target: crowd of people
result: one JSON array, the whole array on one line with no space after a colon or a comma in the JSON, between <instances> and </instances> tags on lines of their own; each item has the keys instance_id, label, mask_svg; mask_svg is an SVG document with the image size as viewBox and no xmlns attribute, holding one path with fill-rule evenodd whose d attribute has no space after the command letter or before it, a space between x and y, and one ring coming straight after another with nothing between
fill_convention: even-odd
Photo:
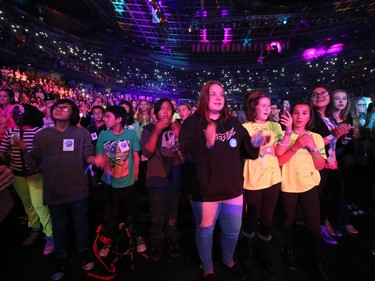
<instances>
[{"instance_id":1,"label":"crowd of people","mask_svg":"<svg viewBox=\"0 0 375 281\"><path fill-rule=\"evenodd\" d=\"M307 87L312 87L317 81L338 85L350 91L355 91L359 94L364 95L371 91L371 82L374 78L375 73L372 69L371 64L374 51L370 46L369 37L365 32L363 40L356 38L356 42L360 47L360 51L354 54L349 48L346 54L341 57L331 56L324 57L311 61L306 61L302 58L302 54L296 52L291 58L262 65L256 63L256 55L253 61L244 61L244 67L234 66L230 68L216 69L208 69L210 63L206 64L205 71L193 71L183 67L168 67L158 63L132 54L130 58L128 53L120 47L122 43L115 40L102 39L103 47L96 44L89 44L86 40L49 26L35 17L19 10L2 7L2 23L0 27L0 51L4 49L21 60L30 61L34 67L41 63L58 72L65 70L86 75L87 77L101 80L107 82L109 87L121 87L125 90L161 94L175 96L196 97L200 85L206 81L216 79L225 85L227 94L235 100L250 88L267 92L275 96L280 95L287 95L291 96L304 95Z\"/></svg>"},{"instance_id":2,"label":"crowd of people","mask_svg":"<svg viewBox=\"0 0 375 281\"><path fill-rule=\"evenodd\" d=\"M351 216L371 212L375 202L374 189L369 171L374 168L375 96L371 94L372 102L368 105L363 97L351 98L346 90L315 86L302 101L284 101L282 107L265 92L251 91L245 94L242 114L230 109L224 86L219 81L208 81L203 85L196 105L179 103L164 97L151 104L148 100L127 100L116 97L107 98L94 91L84 95L81 89L67 88L43 76L31 79L19 71L3 67L0 94L0 159L13 173L12 177L7 168L1 167L0 183L1 189L11 181L23 205L30 231L22 244L30 245L43 233L45 240L44 255L55 254L55 269L51 276L54 281L62 279L65 274L68 256L67 246L68 222L72 220L75 232L76 245L84 271L91 271L95 265L90 249L88 200L90 187L89 174L97 179L105 190L104 203L104 219L100 234L102 245L98 255L103 258L110 254L119 229L118 224L125 218L130 222L137 243L136 250L141 253L148 251L152 261L163 259L163 243L167 243L170 256L177 258L181 254L178 212L182 196L187 196L194 216L196 231L195 237L204 280L216 280L215 270L212 260L213 237L216 224L220 224L221 261L236 280L247 280L246 268L251 268L255 250L270 279L276 279L278 274L269 251L272 234L274 213L279 199L283 208L284 256L286 268L297 270L293 231L295 223L305 224L308 234L308 243L313 267L320 280L331 280L322 260L322 242L334 245L339 243L339 237L349 234L355 235L360 232L350 220ZM139 225L137 189L140 183L146 187L150 206L150 229L146 238ZM239 263L235 258L235 250L238 243L242 245L239 252ZM364 184L358 188L357 179L363 179ZM375 256L375 237L372 252Z\"/></svg>"}]
</instances>

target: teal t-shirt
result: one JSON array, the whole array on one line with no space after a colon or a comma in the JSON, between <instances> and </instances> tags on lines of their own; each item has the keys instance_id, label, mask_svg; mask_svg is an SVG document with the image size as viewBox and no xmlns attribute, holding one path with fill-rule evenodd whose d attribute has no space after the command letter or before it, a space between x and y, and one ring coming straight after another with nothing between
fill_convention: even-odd
<instances>
[{"instance_id":1,"label":"teal t-shirt","mask_svg":"<svg viewBox=\"0 0 375 281\"><path fill-rule=\"evenodd\" d=\"M133 153L140 150L140 145L135 132L131 130L125 129L123 133L119 135L113 134L110 130L102 131L99 136L96 146L96 154L104 154L109 165L112 173L110 177L104 174L101 179L104 182L114 188L122 188L133 185L137 179L134 178L134 162Z\"/></svg>"}]
</instances>

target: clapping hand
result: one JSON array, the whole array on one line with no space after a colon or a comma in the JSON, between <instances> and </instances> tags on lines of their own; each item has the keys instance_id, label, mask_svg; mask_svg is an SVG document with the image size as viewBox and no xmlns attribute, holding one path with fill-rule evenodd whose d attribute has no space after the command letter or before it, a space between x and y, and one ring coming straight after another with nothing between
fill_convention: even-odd
<instances>
[{"instance_id":1,"label":"clapping hand","mask_svg":"<svg viewBox=\"0 0 375 281\"><path fill-rule=\"evenodd\" d=\"M264 145L269 142L270 138L270 136L265 136L261 133L263 132L258 132L251 137L251 142L253 146L257 148L263 145Z\"/></svg>"},{"instance_id":2,"label":"clapping hand","mask_svg":"<svg viewBox=\"0 0 375 281\"><path fill-rule=\"evenodd\" d=\"M314 149L316 146L315 142L311 134L307 134L305 135L300 135L297 139L294 145L292 146L297 150L301 148L307 148L310 150Z\"/></svg>"},{"instance_id":3,"label":"clapping hand","mask_svg":"<svg viewBox=\"0 0 375 281\"><path fill-rule=\"evenodd\" d=\"M214 144L216 135L216 123L214 122L209 122L206 129L206 144L207 148L211 148Z\"/></svg>"}]
</instances>

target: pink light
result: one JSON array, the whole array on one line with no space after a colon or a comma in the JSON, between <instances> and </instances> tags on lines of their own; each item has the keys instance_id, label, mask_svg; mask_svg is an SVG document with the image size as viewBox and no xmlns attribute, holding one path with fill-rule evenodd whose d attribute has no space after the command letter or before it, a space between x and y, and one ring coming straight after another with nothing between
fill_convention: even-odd
<instances>
[{"instance_id":1,"label":"pink light","mask_svg":"<svg viewBox=\"0 0 375 281\"><path fill-rule=\"evenodd\" d=\"M278 53L281 53L282 51L282 46L280 42L278 41L272 41L269 46L269 50L277 50Z\"/></svg>"},{"instance_id":2,"label":"pink light","mask_svg":"<svg viewBox=\"0 0 375 281\"><path fill-rule=\"evenodd\" d=\"M229 10L225 9L224 8L221 12L222 16L222 18L227 17L229 14Z\"/></svg>"},{"instance_id":3,"label":"pink light","mask_svg":"<svg viewBox=\"0 0 375 281\"><path fill-rule=\"evenodd\" d=\"M201 29L200 32L201 38L200 42L204 42L205 43L209 42L207 39L207 29Z\"/></svg>"},{"instance_id":4,"label":"pink light","mask_svg":"<svg viewBox=\"0 0 375 281\"><path fill-rule=\"evenodd\" d=\"M222 42L225 44L231 42L232 40L232 35L231 30L232 32L232 28L224 28L224 38Z\"/></svg>"},{"instance_id":5,"label":"pink light","mask_svg":"<svg viewBox=\"0 0 375 281\"><path fill-rule=\"evenodd\" d=\"M316 58L325 54L326 51L322 49L318 49L312 48L304 51L303 56L306 60L311 60Z\"/></svg>"},{"instance_id":6,"label":"pink light","mask_svg":"<svg viewBox=\"0 0 375 281\"><path fill-rule=\"evenodd\" d=\"M344 44L340 43L336 44L335 44L330 47L326 52L328 54L336 54L342 51L343 49Z\"/></svg>"}]
</instances>

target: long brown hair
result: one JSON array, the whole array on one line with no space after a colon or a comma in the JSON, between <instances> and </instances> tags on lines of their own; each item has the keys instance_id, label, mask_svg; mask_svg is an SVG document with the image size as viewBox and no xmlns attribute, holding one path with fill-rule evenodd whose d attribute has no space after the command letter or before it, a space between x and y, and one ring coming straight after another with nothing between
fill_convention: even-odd
<instances>
[{"instance_id":1,"label":"long brown hair","mask_svg":"<svg viewBox=\"0 0 375 281\"><path fill-rule=\"evenodd\" d=\"M308 130L312 130L314 127L314 112L312 104L308 101L301 100L303 101L297 101L296 104L295 102L291 108L290 113L293 114L294 108L298 105L305 105L309 107L310 114L310 118L306 125L305 124L305 129Z\"/></svg>"},{"instance_id":2,"label":"long brown hair","mask_svg":"<svg viewBox=\"0 0 375 281\"><path fill-rule=\"evenodd\" d=\"M200 94L197 106L197 111L200 116L200 117L205 119L209 122L210 120L208 107L210 99L210 97L209 92L212 85L217 85L221 87L224 91L224 89L223 85L220 82L216 81L207 81L203 86L200 91ZM225 120L229 118L230 116L228 107L228 103L226 95L224 95L224 106L222 110L220 112L220 117Z\"/></svg>"},{"instance_id":3,"label":"long brown hair","mask_svg":"<svg viewBox=\"0 0 375 281\"><path fill-rule=\"evenodd\" d=\"M336 93L343 92L346 96L347 100L347 104L345 108L344 109L340 111L339 116L341 119L342 120L346 120L348 115L349 114L351 105L349 95L347 91L346 90L338 89L331 92L330 93L330 104L328 105L327 114L332 117L333 115L333 109L334 105L333 100L334 102L334 96Z\"/></svg>"}]
</instances>

